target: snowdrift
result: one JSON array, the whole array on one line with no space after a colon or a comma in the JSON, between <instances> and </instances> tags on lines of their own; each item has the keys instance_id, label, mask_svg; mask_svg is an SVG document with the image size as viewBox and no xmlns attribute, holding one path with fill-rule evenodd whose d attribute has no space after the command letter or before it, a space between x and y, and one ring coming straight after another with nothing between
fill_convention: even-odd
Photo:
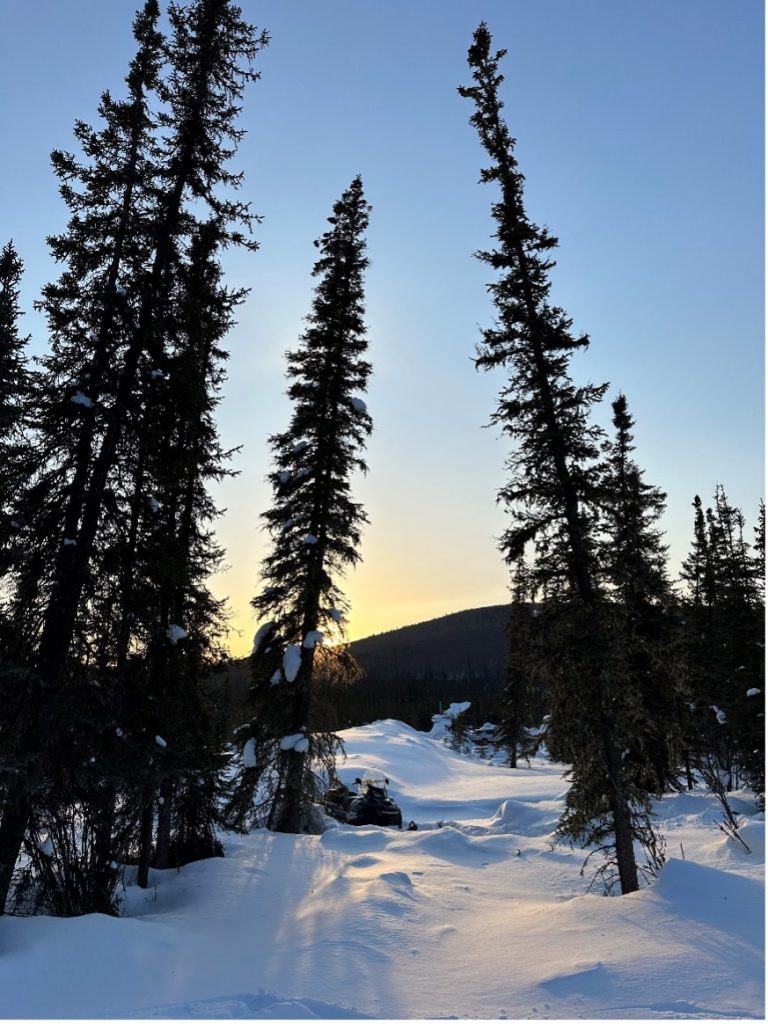
<instances>
[{"instance_id":1,"label":"snowdrift","mask_svg":"<svg viewBox=\"0 0 768 1024\"><path fill-rule=\"evenodd\" d=\"M763 1018L763 821L746 797L739 805L751 854L717 830L718 804L704 793L678 794L659 803L659 814L670 857L655 885L630 896L611 898L588 894L580 870L585 853L551 845L565 790L561 767L539 760L517 771L472 760L449 749L443 742L390 720L342 733L348 754L339 774L349 784L363 765L382 769L405 817L420 823L416 833L336 824L321 836L285 836L265 832L223 837L227 857L190 864L179 871L153 871L149 891L126 884L122 918L0 918L0 1015L6 1018L204 1018L311 1019L468 1017L473 1018Z\"/></svg>"}]
</instances>

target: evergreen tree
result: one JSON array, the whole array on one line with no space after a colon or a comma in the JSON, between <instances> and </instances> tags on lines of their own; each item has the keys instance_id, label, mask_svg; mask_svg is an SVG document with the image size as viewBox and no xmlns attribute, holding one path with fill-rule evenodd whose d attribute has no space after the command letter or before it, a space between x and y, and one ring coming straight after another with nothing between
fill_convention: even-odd
<instances>
[{"instance_id":1,"label":"evergreen tree","mask_svg":"<svg viewBox=\"0 0 768 1024\"><path fill-rule=\"evenodd\" d=\"M682 563L680 577L687 586L689 600L694 607L710 606L714 601L713 592L712 567L710 561L704 512L700 496L696 495L693 503L694 511L694 538L689 555Z\"/></svg>"},{"instance_id":2,"label":"evergreen tree","mask_svg":"<svg viewBox=\"0 0 768 1024\"><path fill-rule=\"evenodd\" d=\"M593 470L600 451L601 432L588 419L590 408L604 396L605 385L576 386L568 373L571 356L588 345L588 338L575 336L565 312L549 302L551 258L557 240L527 219L523 203L523 180L514 155L514 141L501 114L499 62L505 51L491 54L491 36L484 22L476 31L468 57L475 84L459 89L477 108L470 119L493 163L482 171L481 181L497 183L501 196L492 206L498 246L477 256L501 274L489 287L498 313L497 326L485 330L475 363L482 368L505 367L510 374L493 419L517 444L509 463L510 482L499 492L512 520L500 543L507 560L513 563L535 539L537 560L534 570L540 592L553 588L558 595L560 648L552 653L552 712L548 735L551 753L571 763L572 784L560 830L562 836L584 843L598 843L616 867L623 894L638 889L638 878L633 843L636 838L654 859L658 844L651 826L648 796L622 758L626 740L643 714L640 696L628 687L622 655L601 588L596 540L597 501Z\"/></svg>"},{"instance_id":3,"label":"evergreen tree","mask_svg":"<svg viewBox=\"0 0 768 1024\"><path fill-rule=\"evenodd\" d=\"M637 730L623 756L635 764L641 777L637 784L646 785L649 793L659 795L667 788L677 788L681 755L680 710L684 697L673 667L674 622L669 613L673 600L666 572L666 549L658 523L665 509L665 494L643 480L643 473L633 458L633 420L624 394L612 402L615 436L607 446L602 478L604 525L602 548L602 569L616 613L616 625L621 634L630 689L640 694L644 713L637 720Z\"/></svg>"},{"instance_id":4,"label":"evergreen tree","mask_svg":"<svg viewBox=\"0 0 768 1024\"><path fill-rule=\"evenodd\" d=\"M754 530L755 540L753 548L752 565L755 588L758 598L764 605L766 576L765 553L765 504L761 499L758 515L758 523Z\"/></svg>"},{"instance_id":5,"label":"evergreen tree","mask_svg":"<svg viewBox=\"0 0 768 1024\"><path fill-rule=\"evenodd\" d=\"M279 831L297 832L308 827L308 805L317 798L316 770L332 774L339 740L324 727L325 712L318 699L318 673L342 683L350 674L341 651L319 646L325 638L342 635L348 606L337 584L341 574L359 561L360 528L367 521L363 508L351 497L351 473L367 469L361 453L372 424L362 396L372 367L364 358L367 346L363 314L363 275L367 265L364 237L369 211L358 176L334 206L329 228L316 243L321 253L312 274L319 279L307 325L296 349L288 353L289 396L294 406L288 429L270 438L274 467L270 475L274 496L272 508L263 515L273 544L261 570L265 588L252 602L263 623L253 644L255 720L240 736L247 750L244 784L240 792L240 816ZM242 808L256 784L261 787L256 810Z\"/></svg>"},{"instance_id":6,"label":"evergreen tree","mask_svg":"<svg viewBox=\"0 0 768 1024\"><path fill-rule=\"evenodd\" d=\"M513 768L517 767L518 756L530 757L539 744L531 728L540 724L543 713L541 698L546 676L542 676L543 663L541 654L542 632L540 621L541 610L534 605L532 598L533 585L528 567L521 557L514 568L511 601L507 626L508 649L506 665L506 681L501 700L502 711L499 723L498 739L508 751L508 765Z\"/></svg>"},{"instance_id":7,"label":"evergreen tree","mask_svg":"<svg viewBox=\"0 0 768 1024\"><path fill-rule=\"evenodd\" d=\"M137 409L148 397L140 379L162 360L177 267L199 218L208 214L217 226L217 246L241 241L252 220L247 204L225 197L222 188L236 187L241 179L225 166L242 133L234 124L245 83L256 76L251 63L267 37L258 35L229 0L196 0L185 8L170 6L171 40L167 43L157 31L157 0L148 0L133 25L139 48L128 77L129 98L122 103L103 96L100 112L106 124L97 132L79 123L76 129L85 157L83 165L67 154L53 154L71 216L67 231L50 241L55 255L66 267L58 282L45 290L43 304L51 327L52 348L39 389L39 441L48 458L34 484L34 540L15 595L15 614L29 642L38 687L31 716L17 738L14 780L7 787L0 826L0 906L5 902L17 856L35 799L46 775L57 705L71 677L80 673L83 650L89 647L89 615L107 523L119 502L121 453L132 449L131 426ZM161 110L152 111L153 93L162 101ZM166 61L169 73L159 77Z\"/></svg>"},{"instance_id":8,"label":"evergreen tree","mask_svg":"<svg viewBox=\"0 0 768 1024\"><path fill-rule=\"evenodd\" d=\"M691 745L699 768L712 786L727 791L746 783L762 798L764 787L764 603L754 561L744 537L744 519L741 511L731 505L721 484L717 486L714 507L703 511L699 497L695 499L694 539L691 552L680 573L686 588L684 595L685 625L681 642L683 664L691 699L692 735Z\"/></svg>"},{"instance_id":9,"label":"evergreen tree","mask_svg":"<svg viewBox=\"0 0 768 1024\"><path fill-rule=\"evenodd\" d=\"M21 529L19 493L31 468L31 453L24 432L24 409L30 383L24 349L29 339L20 335L18 329L19 320L22 314L19 304L19 288L24 266L12 242L8 242L0 253L0 576L5 572L8 546Z\"/></svg>"},{"instance_id":10,"label":"evergreen tree","mask_svg":"<svg viewBox=\"0 0 768 1024\"><path fill-rule=\"evenodd\" d=\"M223 286L216 256L219 239L216 223L207 222L192 241L188 265L179 268L179 299L165 360L161 399L145 421L142 531L137 546L131 587L134 594L133 630L141 640L141 688L147 715L166 742L166 747L151 752L143 802L144 815L150 816L158 796L156 867L209 855L217 848L214 832L223 733L206 689L206 679L224 654L220 641L224 631L223 604L212 596L206 582L220 565L223 553L212 535L211 524L218 514L206 486L226 475L226 453L222 450L213 417L224 375L221 342L232 325L234 309L244 296L242 291L231 292ZM143 882L152 851L142 848Z\"/></svg>"}]
</instances>

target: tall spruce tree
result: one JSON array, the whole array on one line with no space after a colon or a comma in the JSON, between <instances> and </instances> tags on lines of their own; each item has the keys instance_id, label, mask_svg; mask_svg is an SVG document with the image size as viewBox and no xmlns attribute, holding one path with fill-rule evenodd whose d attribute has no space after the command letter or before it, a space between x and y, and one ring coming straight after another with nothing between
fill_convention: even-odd
<instances>
[{"instance_id":1,"label":"tall spruce tree","mask_svg":"<svg viewBox=\"0 0 768 1024\"><path fill-rule=\"evenodd\" d=\"M233 313L245 293L226 289L217 259L218 227L208 221L192 241L188 263L179 269L179 295L160 383L164 397L146 420L142 542L137 546L131 587L135 594L133 626L141 637L141 692L148 719L155 724L146 735L161 734L167 745L160 750L147 747L148 759L142 810L146 838L152 834L149 822L157 811L157 835L153 862L157 867L210 855L217 849L214 830L223 733L205 688L208 675L222 657L223 604L212 596L207 582L224 556L210 529L218 513L206 486L226 475L226 454L221 448L213 416L224 376L222 340L233 323ZM140 884L146 883L151 849L146 841L140 843Z\"/></svg>"},{"instance_id":2,"label":"tall spruce tree","mask_svg":"<svg viewBox=\"0 0 768 1024\"><path fill-rule=\"evenodd\" d=\"M25 348L29 339L19 334L19 321L22 313L19 303L20 284L24 266L11 240L0 250L0 583L10 568L13 548L22 529L21 491L25 488L33 463L31 447L24 427L25 411L30 385L30 376L25 355Z\"/></svg>"},{"instance_id":3,"label":"tall spruce tree","mask_svg":"<svg viewBox=\"0 0 768 1024\"><path fill-rule=\"evenodd\" d=\"M105 94L100 110L105 126L97 132L78 122L76 130L85 158L81 164L69 154L53 154L71 216L67 231L51 240L53 252L66 267L58 282L46 288L43 303L51 328L52 348L39 387L39 441L48 458L34 484L34 540L15 595L15 613L28 638L37 686L30 715L15 741L14 778L6 790L0 825L0 909L4 905L14 868L36 795L43 790L57 709L72 675L80 673L89 635L90 597L106 527L121 484L120 453L132 448L131 432L137 408L148 399L141 372L161 363L178 264L200 219L210 218L217 226L216 248L232 242L253 245L245 236L253 219L247 204L228 198L225 190L239 186L240 178L226 167L242 134L235 122L245 83L257 76L251 64L267 37L246 23L231 0L196 0L183 8L174 4L168 9L172 35L168 42L157 31L157 0L147 0L133 27L139 48L128 77L128 99L118 103Z\"/></svg>"},{"instance_id":4,"label":"tall spruce tree","mask_svg":"<svg viewBox=\"0 0 768 1024\"><path fill-rule=\"evenodd\" d=\"M552 753L571 764L572 784L560 830L561 836L587 844L598 843L616 869L623 894L639 888L633 840L638 839L653 860L658 846L651 824L649 801L624 762L625 741L640 712L638 695L630 691L601 584L596 540L598 499L593 469L600 453L601 431L589 422L589 410L605 393L606 385L576 386L568 373L571 356L588 345L588 338L574 335L564 311L549 302L551 258L557 240L527 219L523 203L523 178L514 155L515 143L501 114L499 62L506 51L491 52L491 34L483 22L476 31L467 57L475 83L458 91L476 105L471 121L493 163L481 172L481 181L498 185L501 198L491 206L496 225L497 248L476 255L501 275L489 287L498 314L496 327L484 330L475 365L487 369L504 366L510 374L492 421L517 443L508 465L511 480L498 493L511 518L500 544L507 560L513 564L535 540L539 589L557 594L560 647L551 659L552 705L548 739Z\"/></svg>"},{"instance_id":5,"label":"tall spruce tree","mask_svg":"<svg viewBox=\"0 0 768 1024\"><path fill-rule=\"evenodd\" d=\"M612 402L614 435L606 447L601 483L604 524L601 547L601 569L609 588L609 598L616 612L615 623L624 653L630 689L639 695L643 711L636 719L636 731L623 756L638 772L637 785L656 795L677 786L681 758L680 719L684 696L674 669L673 646L676 638L674 620L668 612L674 602L666 570L666 550L658 524L665 509L666 494L644 481L644 475L634 458L633 421L625 395L621 394Z\"/></svg>"},{"instance_id":6,"label":"tall spruce tree","mask_svg":"<svg viewBox=\"0 0 768 1024\"><path fill-rule=\"evenodd\" d=\"M367 469L361 453L372 424L362 396L372 367L364 357L367 347L364 317L363 273L368 265L364 235L370 214L358 176L334 206L329 228L315 244L321 252L312 272L319 280L305 330L296 349L288 353L289 396L294 407L288 429L270 438L274 468L270 475L274 498L272 507L263 515L273 546L262 566L264 588L252 603L263 623L254 642L253 660L255 713L253 723L241 732L246 747L246 767L241 799L260 784L257 812L241 808L240 815L279 831L298 832L308 827L308 805L317 798L316 770L332 774L338 740L324 725L324 711L318 699L318 683L329 677L341 682L348 672L343 652L320 643L343 633L348 605L339 588L339 577L359 560L360 529L367 520L362 506L351 498L351 474Z\"/></svg>"}]
</instances>

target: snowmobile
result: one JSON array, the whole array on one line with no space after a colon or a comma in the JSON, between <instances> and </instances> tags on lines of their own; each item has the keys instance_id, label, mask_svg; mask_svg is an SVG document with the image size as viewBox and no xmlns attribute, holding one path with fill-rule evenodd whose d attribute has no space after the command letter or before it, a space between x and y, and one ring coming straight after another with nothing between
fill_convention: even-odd
<instances>
[{"instance_id":1,"label":"snowmobile","mask_svg":"<svg viewBox=\"0 0 768 1024\"><path fill-rule=\"evenodd\" d=\"M389 796L387 788L389 781L378 769L366 769L362 776L355 779L358 789L357 795L339 780L325 792L323 799L323 805L327 814L339 821L357 826L371 824L375 825L402 828L402 812L393 799Z\"/></svg>"}]
</instances>

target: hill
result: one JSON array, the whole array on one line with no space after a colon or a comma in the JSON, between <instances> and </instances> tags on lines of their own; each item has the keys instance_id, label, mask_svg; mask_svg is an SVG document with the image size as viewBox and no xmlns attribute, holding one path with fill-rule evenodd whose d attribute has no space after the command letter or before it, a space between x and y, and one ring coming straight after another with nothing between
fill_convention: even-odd
<instances>
[{"instance_id":1,"label":"hill","mask_svg":"<svg viewBox=\"0 0 768 1024\"><path fill-rule=\"evenodd\" d=\"M479 725L486 720L499 720L498 698L503 685L506 654L505 628L509 606L500 605L462 611L361 639L352 643L349 648L364 672L362 679L347 687L333 689L326 694L333 728L338 729L393 716L417 729L429 729L432 715L453 701L470 700L473 705L467 719L469 724ZM213 686L225 694L233 726L243 720L250 679L247 658L230 662L224 674L217 677Z\"/></svg>"},{"instance_id":2,"label":"hill","mask_svg":"<svg viewBox=\"0 0 768 1024\"><path fill-rule=\"evenodd\" d=\"M497 605L453 613L431 620L378 634L353 642L350 646L351 651L367 675L372 678L400 676L423 677L444 677L450 679L484 679L500 682L503 676L506 653L505 628L509 611L507 605Z\"/></svg>"}]
</instances>

